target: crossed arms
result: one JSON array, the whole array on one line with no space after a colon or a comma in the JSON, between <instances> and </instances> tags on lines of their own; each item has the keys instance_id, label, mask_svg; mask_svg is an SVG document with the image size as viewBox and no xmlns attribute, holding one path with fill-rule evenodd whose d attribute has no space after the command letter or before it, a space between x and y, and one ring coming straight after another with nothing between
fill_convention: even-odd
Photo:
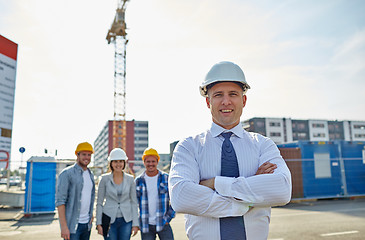
<instances>
[{"instance_id":1,"label":"crossed arms","mask_svg":"<svg viewBox=\"0 0 365 240\"><path fill-rule=\"evenodd\" d=\"M291 193L291 175L285 163L275 145L269 143L267 147L268 152L259 156L262 163L256 170L255 174L251 176L234 178L219 176L204 178L200 179L203 174L201 168L201 164L196 161L194 152L187 149L191 149L183 145L179 145L174 153L173 161L170 172L169 187L172 206L176 212L216 218L243 215L248 211L249 207L266 207L284 205L290 201Z\"/></svg>"}]
</instances>

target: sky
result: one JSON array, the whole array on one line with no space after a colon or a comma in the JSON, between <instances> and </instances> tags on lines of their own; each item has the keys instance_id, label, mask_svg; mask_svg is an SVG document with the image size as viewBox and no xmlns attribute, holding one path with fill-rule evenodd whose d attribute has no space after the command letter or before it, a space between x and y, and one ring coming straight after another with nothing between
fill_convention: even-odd
<instances>
[{"instance_id":1,"label":"sky","mask_svg":"<svg viewBox=\"0 0 365 240\"><path fill-rule=\"evenodd\" d=\"M248 99L241 120L257 117L282 117L298 119L365 120L365 2L361 0L308 0L304 1L236 0L130 0L127 5L126 20L128 31L126 90L126 120L149 121L149 145L157 149L159 153L169 153L170 143L203 131L210 127L211 117L204 98L200 96L198 87L211 67L219 61L233 61L241 67L251 88L246 95ZM0 0L0 34L18 44L18 51L11 161L12 169L33 156L44 156L44 148L51 156L57 150L58 158L75 158L74 152L78 143L85 141L93 143L107 121L113 119L114 49L112 44L108 45L105 38L113 20L117 4L117 0L59 0ZM19 153L19 147L25 147L24 155Z\"/></svg>"}]
</instances>

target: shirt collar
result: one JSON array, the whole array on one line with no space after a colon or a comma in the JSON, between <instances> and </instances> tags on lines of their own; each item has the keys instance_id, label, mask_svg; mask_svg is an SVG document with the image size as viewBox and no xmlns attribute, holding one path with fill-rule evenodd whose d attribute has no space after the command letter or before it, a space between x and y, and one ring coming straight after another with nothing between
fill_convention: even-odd
<instances>
[{"instance_id":1,"label":"shirt collar","mask_svg":"<svg viewBox=\"0 0 365 240\"><path fill-rule=\"evenodd\" d=\"M74 165L75 169L76 169L82 173L83 172L84 172L83 168L76 162ZM87 168L87 170L88 170L88 169Z\"/></svg>"},{"instance_id":2,"label":"shirt collar","mask_svg":"<svg viewBox=\"0 0 365 240\"><path fill-rule=\"evenodd\" d=\"M240 123L236 126L233 128L228 130L220 126L213 122L211 127L210 130L211 133L213 137L218 137L221 133L226 132L231 132L235 135L240 138L243 138L244 134L244 131L242 125Z\"/></svg>"}]
</instances>

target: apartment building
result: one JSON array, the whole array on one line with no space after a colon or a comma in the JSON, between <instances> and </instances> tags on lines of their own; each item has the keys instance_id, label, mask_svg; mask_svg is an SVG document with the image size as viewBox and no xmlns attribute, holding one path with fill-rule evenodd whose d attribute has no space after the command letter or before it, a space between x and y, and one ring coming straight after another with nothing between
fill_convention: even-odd
<instances>
[{"instance_id":1,"label":"apartment building","mask_svg":"<svg viewBox=\"0 0 365 240\"><path fill-rule=\"evenodd\" d=\"M134 120L130 121L126 121L126 149L124 149L127 155L129 160L138 160L142 161L143 152L148 146L148 121L137 121ZM113 124L114 120L109 120L104 126L100 132L98 136L94 142L94 166L103 169L103 173L107 170L108 160L107 162L108 155L113 148L115 147L113 141L113 127L121 125L119 124Z\"/></svg>"},{"instance_id":2,"label":"apartment building","mask_svg":"<svg viewBox=\"0 0 365 240\"><path fill-rule=\"evenodd\" d=\"M348 120L342 121L307 119L309 120L285 118L252 118L242 122L242 125L245 130L259 133L272 139L275 143L280 144L298 140L321 141L341 140L350 141L365 141L365 121L352 121Z\"/></svg>"}]
</instances>

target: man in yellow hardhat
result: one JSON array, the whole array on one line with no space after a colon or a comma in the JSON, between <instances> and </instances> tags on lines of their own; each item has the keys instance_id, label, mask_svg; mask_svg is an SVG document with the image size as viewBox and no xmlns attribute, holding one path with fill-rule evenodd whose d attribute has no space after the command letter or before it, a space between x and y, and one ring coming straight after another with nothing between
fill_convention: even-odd
<instances>
[{"instance_id":1,"label":"man in yellow hardhat","mask_svg":"<svg viewBox=\"0 0 365 240\"><path fill-rule=\"evenodd\" d=\"M171 208L168 187L168 174L160 171L157 167L160 157L157 151L152 148L147 148L144 152L142 158L146 170L139 176L135 179L136 185L137 196L139 204L139 215L141 234L142 240L155 239L157 234L161 240L170 240L174 239L171 227L169 223L175 216L175 211Z\"/></svg>"},{"instance_id":2,"label":"man in yellow hardhat","mask_svg":"<svg viewBox=\"0 0 365 240\"><path fill-rule=\"evenodd\" d=\"M87 142L85 142L78 144L75 152L77 159L75 164L64 169L59 175L58 180L56 198L56 205L58 209L59 219L61 231L61 237L65 239L76 240L89 240L93 217L93 208L95 196L95 187L94 176L88 167L87 167L91 160L91 156L94 152L91 144Z\"/></svg>"}]
</instances>

